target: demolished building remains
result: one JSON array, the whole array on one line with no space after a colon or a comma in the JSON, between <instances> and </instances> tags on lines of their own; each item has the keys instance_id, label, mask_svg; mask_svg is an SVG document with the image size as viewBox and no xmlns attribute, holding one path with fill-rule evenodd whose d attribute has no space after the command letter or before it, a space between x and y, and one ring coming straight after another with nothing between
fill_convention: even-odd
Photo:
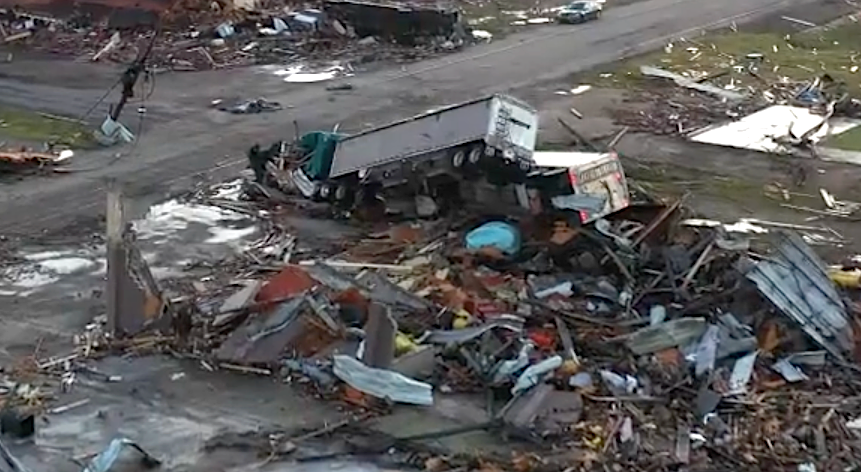
<instances>
[{"instance_id":1,"label":"demolished building remains","mask_svg":"<svg viewBox=\"0 0 861 472\"><path fill-rule=\"evenodd\" d=\"M340 455L381 455L418 439L486 430L511 444L512 456L428 454L421 456L427 470L611 470L696 471L857 470L860 455L861 313L858 302L861 272L856 263L828 264L810 246L844 238L826 226L788 226L756 219L730 225L693 216L682 200L664 201L623 184L625 205L596 219L584 218L580 207L526 206L515 211L503 203L502 192L525 194L523 181L495 184L463 178L460 187L493 186L491 201L468 202L428 213L419 209L435 202L430 194L408 201L412 210L393 212L395 199L356 200L350 208L308 201L266 184L303 163L277 143L266 152L261 178L243 180L243 197L230 199L202 189L190 197L199 203L257 218L267 234L244 250L200 273L176 277L160 288L136 250L134 232L124 222L118 194L111 192L108 215L108 314L90 324L67 355L32 362L35 371L66 386L77 371L93 371L92 364L103 357L167 354L211 370L273 377L356 414L325 431L326 435L345 425L360 431L365 420L385 415L396 406L433 408L445 397L469 396L482 406L464 416L482 419L454 430L355 445L349 452L294 457L297 439L270 435L267 460L307 462ZM359 236L325 242L303 237L286 222L291 212L343 218ZM615 155L609 151L582 174L561 166L565 196L591 197L568 178L589 175L613 193L600 177L624 182L625 176ZM2 394L5 408L28 420L47 407L10 379ZM91 462L109 462L124 445L136 448L149 462L158 463L129 439L119 437ZM0 452L13 468L15 459L0 445ZM367 205L383 206L379 212L363 211ZM528 195L541 201L541 191Z\"/></svg>"},{"instance_id":2,"label":"demolished building remains","mask_svg":"<svg viewBox=\"0 0 861 472\"><path fill-rule=\"evenodd\" d=\"M227 68L260 64L281 64L287 71L300 67L306 70L364 64L376 61L409 61L452 50L469 40L458 9L365 2L331 1L311 6L303 4L281 6L262 4L235 5L231 2L188 0L161 5L157 2L129 5L106 12L99 8L54 8L56 17L20 8L0 8L0 43L71 57L87 56L93 61L132 62L142 44L149 42L155 31L160 31L153 47L150 68L180 71Z\"/></svg>"}]
</instances>

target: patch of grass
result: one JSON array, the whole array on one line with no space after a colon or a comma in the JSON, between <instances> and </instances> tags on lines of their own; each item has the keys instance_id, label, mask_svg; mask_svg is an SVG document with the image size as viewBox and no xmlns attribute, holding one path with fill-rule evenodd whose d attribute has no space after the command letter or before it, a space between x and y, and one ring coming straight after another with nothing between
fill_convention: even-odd
<instances>
[{"instance_id":1,"label":"patch of grass","mask_svg":"<svg viewBox=\"0 0 861 472\"><path fill-rule=\"evenodd\" d=\"M721 76L711 79L710 83L736 88L747 87L762 88L764 81L769 84L809 81L814 77L827 73L836 79L846 82L850 93L861 91L861 23L848 21L835 26L791 35L768 33L724 32L677 40L657 52L642 55L611 65L595 74L599 85L628 88L645 85L644 81L653 79L644 78L639 71L640 65L651 65L675 72L694 79ZM759 78L749 73L747 69L750 64L755 64ZM751 58L749 54L762 54L761 63Z\"/></svg>"},{"instance_id":2,"label":"patch of grass","mask_svg":"<svg viewBox=\"0 0 861 472\"><path fill-rule=\"evenodd\" d=\"M828 147L851 151L857 151L861 152L861 126L858 126L847 131L831 137L823 143L824 147Z\"/></svg>"},{"instance_id":3,"label":"patch of grass","mask_svg":"<svg viewBox=\"0 0 861 472\"><path fill-rule=\"evenodd\" d=\"M0 134L9 138L37 142L46 142L75 149L89 148L95 145L91 130L86 125L70 120L55 118L34 112L19 109L0 106Z\"/></svg>"},{"instance_id":4,"label":"patch of grass","mask_svg":"<svg viewBox=\"0 0 861 472\"><path fill-rule=\"evenodd\" d=\"M697 170L677 166L661 165L652 163L646 165L627 161L625 169L626 175L633 181L661 197L678 197L686 193L691 193L701 198L738 206L742 208L765 210L779 209L779 202L766 193L761 183L723 175L705 175Z\"/></svg>"}]
</instances>

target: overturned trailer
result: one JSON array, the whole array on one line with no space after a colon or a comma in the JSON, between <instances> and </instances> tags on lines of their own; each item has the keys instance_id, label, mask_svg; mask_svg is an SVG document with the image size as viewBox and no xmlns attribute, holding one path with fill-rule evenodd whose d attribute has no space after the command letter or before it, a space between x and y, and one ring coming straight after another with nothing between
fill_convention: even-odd
<instances>
[{"instance_id":1,"label":"overturned trailer","mask_svg":"<svg viewBox=\"0 0 861 472\"><path fill-rule=\"evenodd\" d=\"M462 177L502 175L504 181L524 180L534 163L532 156L537 137L538 119L537 112L527 104L507 95L492 95L428 112L351 135L323 132L313 132L302 136L292 151L300 157L302 164L292 170L290 177L292 183L306 198L331 199L344 203L350 202L359 190L380 189L405 186L432 187L438 182L449 183Z\"/></svg>"},{"instance_id":2,"label":"overturned trailer","mask_svg":"<svg viewBox=\"0 0 861 472\"><path fill-rule=\"evenodd\" d=\"M460 12L454 8L396 3L381 3L347 0L327 0L324 4L324 10L329 17L339 20L353 27L358 36L375 36L405 42L413 42L415 37L440 36L448 37L463 30Z\"/></svg>"}]
</instances>

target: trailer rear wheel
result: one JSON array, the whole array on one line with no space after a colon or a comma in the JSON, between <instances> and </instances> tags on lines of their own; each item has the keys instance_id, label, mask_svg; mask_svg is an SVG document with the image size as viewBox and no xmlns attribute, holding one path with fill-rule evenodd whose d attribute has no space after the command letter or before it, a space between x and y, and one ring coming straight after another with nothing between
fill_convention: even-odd
<instances>
[{"instance_id":1,"label":"trailer rear wheel","mask_svg":"<svg viewBox=\"0 0 861 472\"><path fill-rule=\"evenodd\" d=\"M460 149L453 153L452 158L452 166L456 168L461 168L464 164L466 160L466 154L464 150Z\"/></svg>"},{"instance_id":2,"label":"trailer rear wheel","mask_svg":"<svg viewBox=\"0 0 861 472\"><path fill-rule=\"evenodd\" d=\"M347 184L341 184L336 188L334 197L336 201L343 201L347 199L351 191Z\"/></svg>"},{"instance_id":3,"label":"trailer rear wheel","mask_svg":"<svg viewBox=\"0 0 861 472\"><path fill-rule=\"evenodd\" d=\"M481 159L482 155L484 152L482 145L476 145L471 147L468 154L468 162L473 165L478 164Z\"/></svg>"}]
</instances>

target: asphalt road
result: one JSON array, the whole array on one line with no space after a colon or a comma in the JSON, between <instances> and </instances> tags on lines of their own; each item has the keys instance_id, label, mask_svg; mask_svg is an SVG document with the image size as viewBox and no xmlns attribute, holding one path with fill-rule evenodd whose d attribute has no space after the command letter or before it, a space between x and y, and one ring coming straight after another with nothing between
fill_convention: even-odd
<instances>
[{"instance_id":1,"label":"asphalt road","mask_svg":"<svg viewBox=\"0 0 861 472\"><path fill-rule=\"evenodd\" d=\"M286 84L267 70L257 69L172 75L161 78L150 101L141 139L138 145L96 152L75 159L80 172L47 178L36 178L3 186L0 195L0 230L7 235L30 235L40 232L70 232L75 224L100 216L104 203L104 185L109 178L125 183L131 195L155 196L186 188L195 177L204 174L217 178L235 173L245 165L243 153L255 140L264 142L291 136L295 119L304 130L332 127L337 122L347 131L486 93L523 88L535 83L560 78L613 60L660 46L670 38L700 34L701 30L743 22L787 8L815 2L808 0L648 0L607 10L600 21L578 26L547 26L438 59L349 78L355 89L348 92L326 92L327 83L310 85ZM79 114L103 93L102 88L65 90L63 83L21 84L18 78L0 78L1 99L51 111ZM206 107L212 99L226 96L265 97L291 107L283 113L248 116L230 116ZM124 120L135 130L138 123L133 107Z\"/></svg>"}]
</instances>

